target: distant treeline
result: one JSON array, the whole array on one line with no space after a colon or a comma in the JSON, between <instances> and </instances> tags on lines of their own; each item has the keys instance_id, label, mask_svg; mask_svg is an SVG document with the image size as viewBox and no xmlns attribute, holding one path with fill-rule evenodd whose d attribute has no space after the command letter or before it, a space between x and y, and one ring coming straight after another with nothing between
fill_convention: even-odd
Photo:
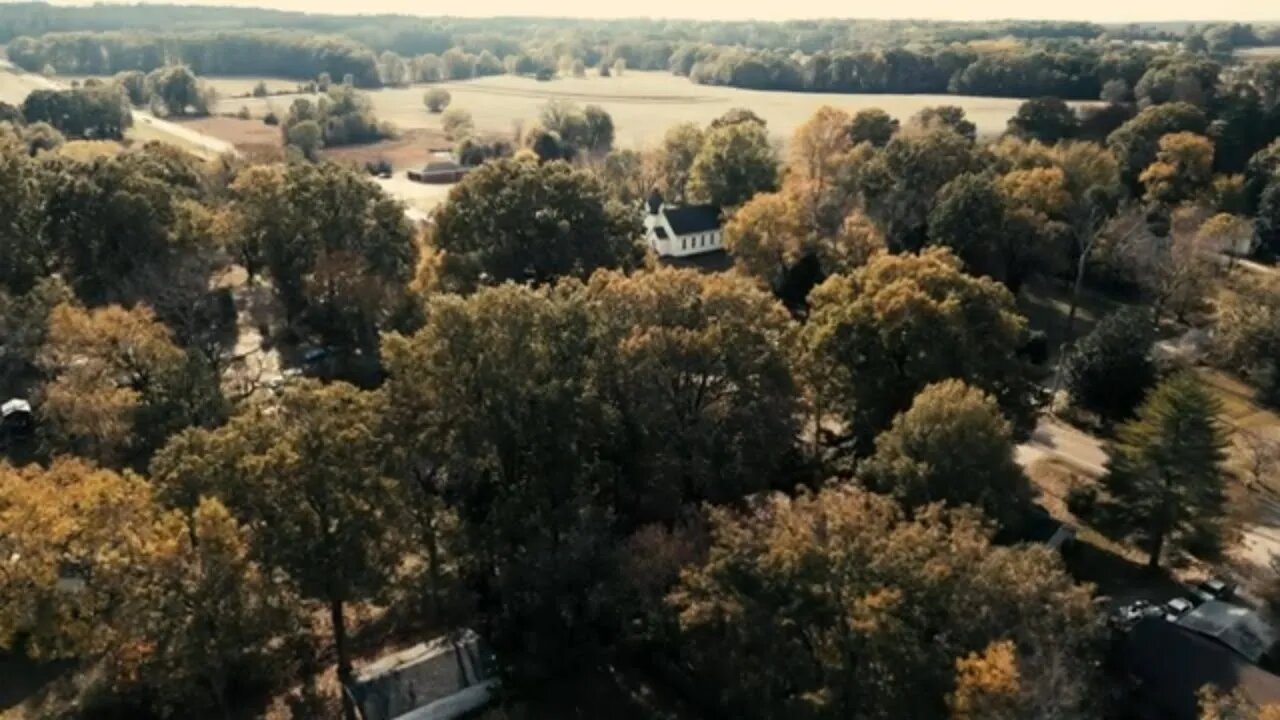
<instances>
[{"instance_id":1,"label":"distant treeline","mask_svg":"<svg viewBox=\"0 0 1280 720\"><path fill-rule=\"evenodd\" d=\"M233 30L216 32L166 33L116 32L91 33L87 32L57 33L15 39L7 46L7 54L14 63L29 71L38 72L50 67L58 73L104 75L133 70L146 72L169 65L185 65L198 75L268 75L311 80L323 73L340 80L350 75L354 85L368 87L379 85L378 59L371 50L351 40L335 36L318 36L295 31L271 30Z\"/></svg>"},{"instance_id":2,"label":"distant treeline","mask_svg":"<svg viewBox=\"0 0 1280 720\"><path fill-rule=\"evenodd\" d=\"M773 22L678 21L645 19L601 20L536 18L424 18L405 16L330 16L259 9L192 7L171 5L63 7L26 3L0 6L0 41L11 37L8 52L13 61L30 71L101 74L185 64L198 74L273 75L311 81L324 72L336 82L348 77L359 87L464 79L506 73L546 77L592 67L671 71L699 83L757 89L853 93L944 93L1012 97L1052 96L1080 100L1098 99L1111 84L1114 94L1129 95L1151 69L1181 53L1224 61L1234 48L1280 42L1280 27L1226 24L1181 27L1180 35L1156 26L1110 27L1080 22L967 22L840 20Z\"/></svg>"}]
</instances>

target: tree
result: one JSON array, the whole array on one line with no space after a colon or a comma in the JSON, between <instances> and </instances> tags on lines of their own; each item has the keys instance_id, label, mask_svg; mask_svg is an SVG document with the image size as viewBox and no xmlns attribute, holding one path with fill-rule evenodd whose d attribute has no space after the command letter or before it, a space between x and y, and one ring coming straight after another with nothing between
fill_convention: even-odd
<instances>
[{"instance_id":1,"label":"tree","mask_svg":"<svg viewBox=\"0 0 1280 720\"><path fill-rule=\"evenodd\" d=\"M433 299L425 326L411 337L392 337L383 345L389 374L387 393L394 417L407 418L412 450L426 467L438 468L459 521L459 571L472 593L484 636L495 646L507 677L515 684L543 682L568 669L596 661L601 644L596 629L611 568L610 522L602 490L612 486L613 472L605 451L615 427L588 390L592 342L588 315L580 297L508 284L482 289L469 297L441 296Z\"/></svg>"},{"instance_id":2,"label":"tree","mask_svg":"<svg viewBox=\"0 0 1280 720\"><path fill-rule=\"evenodd\" d=\"M657 153L657 172L660 178L658 187L668 201L678 203L686 202L692 167L704 143L704 133L699 127L691 123L681 123L669 128Z\"/></svg>"},{"instance_id":3,"label":"tree","mask_svg":"<svg viewBox=\"0 0 1280 720\"><path fill-rule=\"evenodd\" d=\"M194 73L185 66L171 66L152 71L145 78L145 91L154 103L158 103L164 114L176 116L195 115L205 115L209 112L207 91L201 87Z\"/></svg>"},{"instance_id":4,"label":"tree","mask_svg":"<svg viewBox=\"0 0 1280 720\"><path fill-rule=\"evenodd\" d=\"M733 214L725 226L724 234L725 246L734 259L735 266L747 274L758 279L774 292L781 291L791 271L809 252L809 236L803 231L795 201L786 193L762 193L756 195Z\"/></svg>"},{"instance_id":5,"label":"tree","mask_svg":"<svg viewBox=\"0 0 1280 720\"><path fill-rule=\"evenodd\" d=\"M777 182L777 164L764 127L756 122L738 122L709 130L690 168L688 194L696 201L723 207L740 206L757 193L774 190Z\"/></svg>"},{"instance_id":6,"label":"tree","mask_svg":"<svg viewBox=\"0 0 1280 720\"><path fill-rule=\"evenodd\" d=\"M355 170L330 163L248 168L231 183L229 245L250 273L266 271L291 324L300 325L343 352L376 349L380 329L390 326L405 302L405 289L418 259L413 230L398 202L382 193L380 187Z\"/></svg>"},{"instance_id":7,"label":"tree","mask_svg":"<svg viewBox=\"0 0 1280 720\"><path fill-rule=\"evenodd\" d=\"M1246 210L1250 212L1257 211L1262 196L1268 187L1274 184L1280 176L1280 139L1256 152L1249 160L1245 170L1245 189L1247 204Z\"/></svg>"},{"instance_id":8,"label":"tree","mask_svg":"<svg viewBox=\"0 0 1280 720\"><path fill-rule=\"evenodd\" d=\"M1217 418L1222 405L1193 373L1181 373L1159 384L1140 407L1136 417L1119 428L1103 481L1125 523L1126 533L1140 542L1149 555L1148 565L1154 569L1172 548L1181 551L1214 546L1221 533L1221 523L1225 514L1225 436Z\"/></svg>"},{"instance_id":9,"label":"tree","mask_svg":"<svg viewBox=\"0 0 1280 720\"><path fill-rule=\"evenodd\" d=\"M910 119L909 124L914 127L926 131L942 129L951 131L970 142L974 141L976 137L976 125L967 119L964 110L958 106L944 105L925 108L918 112Z\"/></svg>"},{"instance_id":10,"label":"tree","mask_svg":"<svg viewBox=\"0 0 1280 720\"><path fill-rule=\"evenodd\" d=\"M971 143L950 130L935 130L921 134L898 134L860 172L858 180L867 214L882 227L891 250L918 249L924 245L928 218L939 189L963 173L979 170Z\"/></svg>"},{"instance_id":11,"label":"tree","mask_svg":"<svg viewBox=\"0 0 1280 720\"><path fill-rule=\"evenodd\" d=\"M48 197L48 185L45 172L39 163L28 155L25 145L17 138L0 133L0 215L7 219L0 226L0 243L6 250L0 254L0 289L19 294L27 293L41 277L48 275L55 258L55 252L45 233L46 226L50 221L46 208Z\"/></svg>"},{"instance_id":12,"label":"tree","mask_svg":"<svg viewBox=\"0 0 1280 720\"><path fill-rule=\"evenodd\" d=\"M399 511L393 481L386 476L386 448L380 429L381 397L339 382L326 385L308 380L287 387L274 404L245 406L222 428L181 436L174 448L165 450L156 468L165 493L189 512L191 499L203 495L219 498L241 521L255 528L256 555L288 573L304 596L323 600L329 612L340 679L349 683L353 667L345 616L347 604L370 596L384 586L399 557L392 539ZM344 700L348 718L354 718L354 709ZM233 473L217 472L218 467L234 468Z\"/></svg>"},{"instance_id":13,"label":"tree","mask_svg":"<svg viewBox=\"0 0 1280 720\"><path fill-rule=\"evenodd\" d=\"M311 161L319 161L319 150L324 147L323 131L318 123L313 120L305 120L288 126L285 131L287 145L297 148L304 158Z\"/></svg>"},{"instance_id":14,"label":"tree","mask_svg":"<svg viewBox=\"0 0 1280 720\"><path fill-rule=\"evenodd\" d=\"M1074 586L1052 553L1042 548L994 547L974 514L931 508L909 520L892 500L844 485L791 499L778 495L762 498L741 516L725 509L711 510L711 548L705 557L686 568L668 601L678 614L681 658L702 686L713 688L706 696L725 716L744 718L944 717L957 659L984 650L995 641L1008 640L1045 665L1078 662L1087 666L1100 628L1087 589ZM1090 677L1077 674L1045 704L1067 714L1084 712L1090 693ZM1028 687L1041 681L1030 665L1024 673Z\"/></svg>"},{"instance_id":15,"label":"tree","mask_svg":"<svg viewBox=\"0 0 1280 720\"><path fill-rule=\"evenodd\" d=\"M1255 704L1239 689L1229 694L1220 692L1212 686L1207 686L1198 693L1201 720L1280 720L1280 705L1273 704L1260 707Z\"/></svg>"},{"instance_id":16,"label":"tree","mask_svg":"<svg viewBox=\"0 0 1280 720\"><path fill-rule=\"evenodd\" d=\"M424 103L430 113L442 113L449 105L452 98L450 92L442 88L433 88L424 94Z\"/></svg>"},{"instance_id":17,"label":"tree","mask_svg":"<svg viewBox=\"0 0 1280 720\"><path fill-rule=\"evenodd\" d=\"M1187 132L1204 135L1208 128L1208 121L1203 111L1196 107L1185 103L1171 103L1146 108L1107 137L1107 144L1119 162L1123 180L1132 188L1137 189L1140 174L1157 159L1160 139L1169 134Z\"/></svg>"},{"instance_id":18,"label":"tree","mask_svg":"<svg viewBox=\"0 0 1280 720\"><path fill-rule=\"evenodd\" d=\"M1138 179L1146 189L1146 196L1149 201L1174 205L1189 200L1207 188L1212 178L1214 152L1212 143L1206 138L1192 133L1182 132L1165 135L1160 138L1156 160L1143 171Z\"/></svg>"},{"instance_id":19,"label":"tree","mask_svg":"<svg viewBox=\"0 0 1280 720\"><path fill-rule=\"evenodd\" d=\"M441 126L447 137L453 140L459 140L473 134L475 130L474 121L470 113L464 110L455 107L444 110L441 119Z\"/></svg>"},{"instance_id":20,"label":"tree","mask_svg":"<svg viewBox=\"0 0 1280 720\"><path fill-rule=\"evenodd\" d=\"M612 150L615 134L614 122L610 114L598 105L588 105L583 109L584 126L582 141L582 146L590 155L604 155Z\"/></svg>"},{"instance_id":21,"label":"tree","mask_svg":"<svg viewBox=\"0 0 1280 720\"><path fill-rule=\"evenodd\" d=\"M947 247L963 260L967 269L977 275L987 275L1000 280L1003 276L1003 269L999 254L1005 244L1004 235L1009 232L1005 199L998 188L995 179L989 174L966 173L950 181L939 190L935 204L929 215L929 238L931 243Z\"/></svg>"},{"instance_id":22,"label":"tree","mask_svg":"<svg viewBox=\"0 0 1280 720\"><path fill-rule=\"evenodd\" d=\"M1273 256L1280 256L1280 175L1264 191L1259 201L1257 214L1254 221L1254 231L1260 244L1260 248Z\"/></svg>"},{"instance_id":23,"label":"tree","mask_svg":"<svg viewBox=\"0 0 1280 720\"><path fill-rule=\"evenodd\" d=\"M615 496L613 512L631 527L650 522L675 522L685 507L698 502L727 503L768 487L784 465L796 434L796 396L785 348L793 330L788 315L774 299L742 278L705 276L689 270L664 269L627 276L617 272L596 272L584 290L599 349L590 374L597 395L610 407L621 430L615 442L621 477L616 487L605 491Z\"/></svg>"},{"instance_id":24,"label":"tree","mask_svg":"<svg viewBox=\"0 0 1280 720\"><path fill-rule=\"evenodd\" d=\"M543 284L565 275L585 276L600 267L630 268L638 265L643 252L637 220L627 209L608 203L600 184L588 173L559 162L541 164L516 160L501 160L487 163L467 176L438 210L430 243L444 254L443 285L450 290L472 290L481 282L530 281Z\"/></svg>"},{"instance_id":25,"label":"tree","mask_svg":"<svg viewBox=\"0 0 1280 720\"><path fill-rule=\"evenodd\" d=\"M1008 131L1015 136L1028 140L1035 140L1050 144L1074 137L1079 127L1079 120L1074 111L1061 99L1051 97L1028 100L1022 103L1014 116L1008 122Z\"/></svg>"},{"instance_id":26,"label":"tree","mask_svg":"<svg viewBox=\"0 0 1280 720\"><path fill-rule=\"evenodd\" d=\"M125 130L132 126L132 115L121 93L108 87L65 90L36 90L28 94L22 105L23 115L27 123L46 122L66 136L81 139L122 139Z\"/></svg>"},{"instance_id":27,"label":"tree","mask_svg":"<svg viewBox=\"0 0 1280 720\"><path fill-rule=\"evenodd\" d=\"M951 720L1016 720L1043 708L1028 707L1023 695L1015 645L1008 641L992 642L981 654L975 652L956 660L956 673L955 690L948 698Z\"/></svg>"},{"instance_id":28,"label":"tree","mask_svg":"<svg viewBox=\"0 0 1280 720\"><path fill-rule=\"evenodd\" d=\"M1065 382L1074 404L1093 412L1110 421L1118 421L1130 417L1156 380L1156 371L1150 355L1155 334L1149 311L1143 308L1130 308L1108 315L1070 351L1064 367Z\"/></svg>"},{"instance_id":29,"label":"tree","mask_svg":"<svg viewBox=\"0 0 1280 720\"><path fill-rule=\"evenodd\" d=\"M998 243L996 257L1002 281L1016 294L1027 278L1039 273L1048 273L1058 269L1063 258L1069 255L1067 240L1071 228L1066 222L1072 199L1067 190L1065 173L1058 167L1012 170L997 180L996 185L1006 207L1007 232L996 236Z\"/></svg>"},{"instance_id":30,"label":"tree","mask_svg":"<svg viewBox=\"0 0 1280 720\"><path fill-rule=\"evenodd\" d=\"M878 108L872 108L860 111L853 116L850 122L849 129L850 140L855 144L866 142L876 147L884 147L898 131L899 121Z\"/></svg>"},{"instance_id":31,"label":"tree","mask_svg":"<svg viewBox=\"0 0 1280 720\"><path fill-rule=\"evenodd\" d=\"M993 281L964 275L955 256L943 249L929 249L918 255L876 255L867 266L849 274L832 276L810 295L811 312L797 342L796 360L814 401L840 417L865 448L929 384L953 377L993 396L1019 432L1026 430L1031 419L1029 367L1018 354L1027 337L1026 320L1017 313L1009 291Z\"/></svg>"},{"instance_id":32,"label":"tree","mask_svg":"<svg viewBox=\"0 0 1280 720\"><path fill-rule=\"evenodd\" d=\"M1273 405L1280 404L1280 284L1270 278L1242 278L1220 294L1214 334L1214 356L1217 363L1249 378L1258 386L1260 399Z\"/></svg>"},{"instance_id":33,"label":"tree","mask_svg":"<svg viewBox=\"0 0 1280 720\"><path fill-rule=\"evenodd\" d=\"M910 511L938 501L954 507L969 504L981 509L1002 528L1017 532L1029 502L1030 490L1027 478L1015 460L1011 427L993 398L955 379L926 386L914 399L910 408L897 416L890 427L877 438L875 453L859 467L859 476L871 489L894 496Z\"/></svg>"},{"instance_id":34,"label":"tree","mask_svg":"<svg viewBox=\"0 0 1280 720\"><path fill-rule=\"evenodd\" d=\"M800 200L804 207L806 231L825 236L833 235L845 216L853 209L856 185L852 180L855 166L865 159L865 154L855 152L849 129L851 120L848 114L825 105L796 130L788 147L788 168L787 184L793 190L790 194Z\"/></svg>"},{"instance_id":35,"label":"tree","mask_svg":"<svg viewBox=\"0 0 1280 720\"><path fill-rule=\"evenodd\" d=\"M170 331L143 305L127 311L117 305L91 311L72 305L60 305L50 312L46 339L37 363L50 379L43 389L40 410L54 444L110 465L144 463L168 436L184 428L216 423L226 412L217 379L173 343Z\"/></svg>"}]
</instances>

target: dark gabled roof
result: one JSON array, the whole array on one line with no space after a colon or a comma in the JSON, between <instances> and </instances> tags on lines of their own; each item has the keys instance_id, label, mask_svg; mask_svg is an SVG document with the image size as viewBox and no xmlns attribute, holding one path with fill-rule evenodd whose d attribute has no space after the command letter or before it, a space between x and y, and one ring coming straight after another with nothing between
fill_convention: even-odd
<instances>
[{"instance_id":1,"label":"dark gabled roof","mask_svg":"<svg viewBox=\"0 0 1280 720\"><path fill-rule=\"evenodd\" d=\"M1204 685L1213 685L1226 694L1239 688L1254 704L1261 705L1280 702L1280 678L1260 668L1229 648L1160 617L1142 619L1129 631L1122 643L1126 670L1141 683L1140 691L1147 700L1157 705L1170 720L1195 720L1199 717L1197 693Z\"/></svg>"},{"instance_id":2,"label":"dark gabled roof","mask_svg":"<svg viewBox=\"0 0 1280 720\"><path fill-rule=\"evenodd\" d=\"M658 239L663 240L668 238L665 228L661 226L656 226L654 229L656 235Z\"/></svg>"},{"instance_id":3,"label":"dark gabled roof","mask_svg":"<svg viewBox=\"0 0 1280 720\"><path fill-rule=\"evenodd\" d=\"M663 209L663 213L674 232L679 236L716 230L720 229L720 208L710 205L696 205L674 207L668 206Z\"/></svg>"}]
</instances>

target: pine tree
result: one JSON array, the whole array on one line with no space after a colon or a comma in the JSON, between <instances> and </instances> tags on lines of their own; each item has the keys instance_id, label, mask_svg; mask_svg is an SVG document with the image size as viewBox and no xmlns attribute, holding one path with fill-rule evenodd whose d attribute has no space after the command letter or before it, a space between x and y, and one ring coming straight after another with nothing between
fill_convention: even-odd
<instances>
[{"instance_id":1,"label":"pine tree","mask_svg":"<svg viewBox=\"0 0 1280 720\"><path fill-rule=\"evenodd\" d=\"M1175 375L1158 386L1139 409L1137 417L1120 427L1104 482L1129 526L1129 533L1149 550L1149 567L1157 567L1168 545L1184 550L1192 542L1218 537L1225 504L1224 469L1226 439L1217 418L1221 409L1219 401L1190 373Z\"/></svg>"}]
</instances>

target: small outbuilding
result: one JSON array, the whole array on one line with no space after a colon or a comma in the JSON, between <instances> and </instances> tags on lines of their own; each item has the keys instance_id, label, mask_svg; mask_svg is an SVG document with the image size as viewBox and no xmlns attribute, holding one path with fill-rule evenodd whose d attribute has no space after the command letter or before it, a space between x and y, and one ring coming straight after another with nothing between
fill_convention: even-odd
<instances>
[{"instance_id":1,"label":"small outbuilding","mask_svg":"<svg viewBox=\"0 0 1280 720\"><path fill-rule=\"evenodd\" d=\"M497 682L491 656L477 635L468 629L454 635L444 636L385 657L359 670L348 690L363 720L454 720L489 704Z\"/></svg>"}]
</instances>

